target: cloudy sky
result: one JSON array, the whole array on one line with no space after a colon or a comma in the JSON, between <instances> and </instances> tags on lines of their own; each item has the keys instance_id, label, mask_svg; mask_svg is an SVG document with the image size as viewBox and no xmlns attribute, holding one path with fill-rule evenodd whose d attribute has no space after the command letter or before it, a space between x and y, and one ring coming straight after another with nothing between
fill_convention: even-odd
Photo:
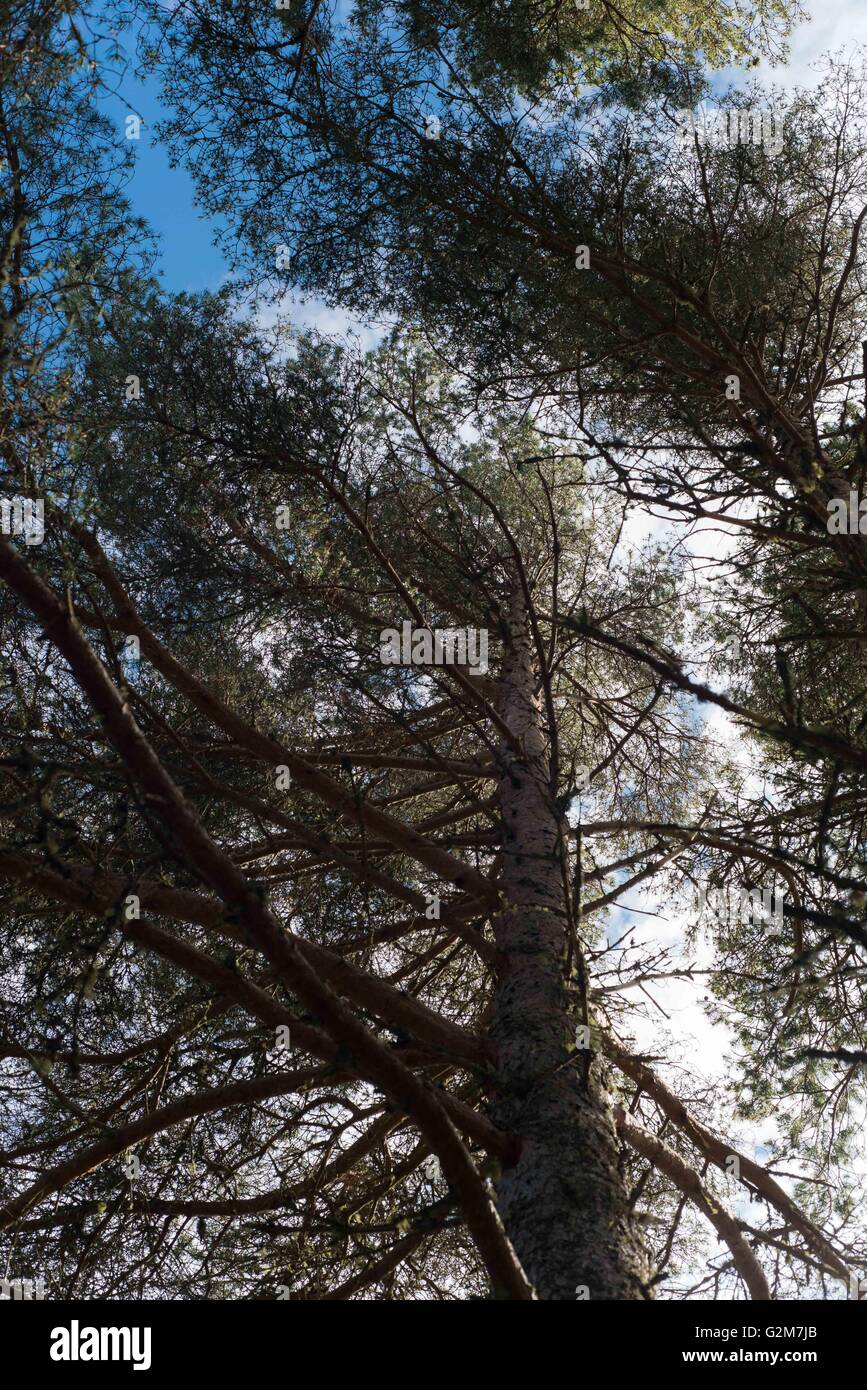
<instances>
[{"instance_id":1,"label":"cloudy sky","mask_svg":"<svg viewBox=\"0 0 867 1390\"><path fill-rule=\"evenodd\" d=\"M760 70L763 75L770 73L773 81L794 85L806 85L815 79L812 66L821 55L828 52L854 54L860 45L867 44L867 6L863 0L808 0L805 7L811 15L810 19L798 25L791 44L790 58L784 69L776 68L770 71L765 64Z\"/></svg>"}]
</instances>

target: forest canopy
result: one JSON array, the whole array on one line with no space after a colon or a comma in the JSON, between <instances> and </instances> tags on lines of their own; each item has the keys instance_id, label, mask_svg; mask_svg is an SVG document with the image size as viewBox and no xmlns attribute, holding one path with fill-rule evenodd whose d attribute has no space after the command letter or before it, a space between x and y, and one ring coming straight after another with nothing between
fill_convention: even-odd
<instances>
[{"instance_id":1,"label":"forest canopy","mask_svg":"<svg viewBox=\"0 0 867 1390\"><path fill-rule=\"evenodd\" d=\"M781 86L752 74L780 70L801 9L782 0L538 3L287 3L11 0L0 55L0 1232L5 1280L45 1278L51 1297L183 1300L835 1300L867 1296L864 1160L867 906L867 431L865 70L861 56L827 58L812 84ZM140 127L123 94L131 71L161 94L160 142L189 178L228 267L221 284L179 290L160 283L160 243L134 198ZM308 295L371 328L366 340L299 322L292 296Z\"/></svg>"}]
</instances>

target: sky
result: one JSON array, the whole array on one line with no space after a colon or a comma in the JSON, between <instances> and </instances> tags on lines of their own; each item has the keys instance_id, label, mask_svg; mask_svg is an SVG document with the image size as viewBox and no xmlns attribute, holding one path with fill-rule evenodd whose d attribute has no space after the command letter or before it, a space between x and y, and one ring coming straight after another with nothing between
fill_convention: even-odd
<instances>
[{"instance_id":1,"label":"sky","mask_svg":"<svg viewBox=\"0 0 867 1390\"><path fill-rule=\"evenodd\" d=\"M131 142L135 159L134 172L125 190L134 212L145 218L160 243L157 267L163 287L171 293L215 291L231 277L228 258L214 243L219 224L196 207L194 180L184 168L171 168L167 152L156 136L156 125L166 113L157 79L140 80L135 76L136 40L132 29L120 32L118 42L128 58L129 70L118 80L115 92L104 95L102 102L103 113L125 133L127 117L132 113L142 118L138 139ZM360 323L355 317L316 298L301 299L290 292L281 306L297 325L315 328L326 335L356 334L363 348L374 347L381 333ZM273 321L274 310L265 308L260 316L264 325Z\"/></svg>"},{"instance_id":2,"label":"sky","mask_svg":"<svg viewBox=\"0 0 867 1390\"><path fill-rule=\"evenodd\" d=\"M145 218L160 239L159 268L165 288L172 292L214 290L224 281L227 271L224 255L214 246L214 224L203 216L194 204L195 186L185 170L170 168L167 153L156 138L154 128L162 113L158 84L153 80L143 83L137 80L132 72L135 56L134 34L124 30L119 37L119 45L127 53L130 70L118 80L116 93L104 95L102 103L103 112L124 134L127 115L136 114L142 118L139 140L131 141L135 158L134 173L126 188L126 194L135 212Z\"/></svg>"}]
</instances>

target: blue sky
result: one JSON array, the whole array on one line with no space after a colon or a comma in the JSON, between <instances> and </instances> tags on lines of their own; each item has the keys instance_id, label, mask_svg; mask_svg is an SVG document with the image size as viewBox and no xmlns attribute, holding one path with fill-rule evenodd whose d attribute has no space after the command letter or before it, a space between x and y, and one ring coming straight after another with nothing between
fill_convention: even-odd
<instances>
[{"instance_id":1,"label":"blue sky","mask_svg":"<svg viewBox=\"0 0 867 1390\"><path fill-rule=\"evenodd\" d=\"M170 169L167 153L155 137L155 125L162 115L158 83L153 78L144 83L136 80L132 68L135 60L134 35L128 31L119 41L130 62L130 69L119 82L117 94L106 96L101 103L104 114L117 125L120 135L124 137L126 117L132 112L142 117L140 139L130 142L135 156L135 171L126 191L135 212L144 217L160 239L159 269L163 286L173 292L215 289L226 276L227 266L224 255L214 246L213 221L203 217L194 205L195 185L183 168Z\"/></svg>"},{"instance_id":2,"label":"blue sky","mask_svg":"<svg viewBox=\"0 0 867 1390\"><path fill-rule=\"evenodd\" d=\"M129 70L117 83L117 92L102 98L103 113L118 126L119 138L124 139L127 115L138 114L142 121L139 140L130 142L135 156L135 171L125 190L134 212L144 217L159 240L160 252L157 265L163 287L171 293L215 290L231 275L227 259L214 242L215 221L203 215L194 202L196 185L184 168L170 168L167 152L156 138L155 127L165 112L158 79L137 80L133 71L136 57L135 33L128 30L121 34L117 42L127 55ZM356 336L363 350L373 348L381 339L382 325L367 325L342 309L330 307L318 298L299 299L290 291L279 304L261 306L257 317L265 326L277 317L289 317L300 327L312 327L329 336Z\"/></svg>"}]
</instances>

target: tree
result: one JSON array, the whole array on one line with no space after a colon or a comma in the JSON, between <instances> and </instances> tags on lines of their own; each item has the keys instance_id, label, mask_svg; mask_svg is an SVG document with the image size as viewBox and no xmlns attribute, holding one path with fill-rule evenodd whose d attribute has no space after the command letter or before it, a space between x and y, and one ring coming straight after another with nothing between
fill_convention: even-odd
<instances>
[{"instance_id":1,"label":"tree","mask_svg":"<svg viewBox=\"0 0 867 1390\"><path fill-rule=\"evenodd\" d=\"M479 69L434 98L446 134L426 135L424 75L449 56L426 32L389 49L378 12L340 48L308 16L291 66L279 31L230 6L218 18L184 6L173 78L181 139L205 85L224 97L189 149L206 195L248 242L256 274L289 256L297 280L406 321L371 358L247 322L230 295L162 299L121 257L109 307L86 298L63 343L63 395L32 412L45 432L46 538L38 547L0 540L9 700L4 720L4 905L16 931L4 944L5 1158L2 1223L17 1258L49 1270L58 1291L192 1297L648 1298L658 1289L766 1299L847 1284L865 1249L849 1167L861 1073L832 1001L859 1017L863 926L838 893L864 891L858 834L863 768L853 680L821 726L802 718L822 665L789 658L794 553L812 555L809 640L846 642L827 627L862 561L858 542L823 529L829 499L855 461L845 433L830 472L819 441L830 363L847 364L858 320L857 237L845 233L863 162L843 87L837 136L820 101L802 100L797 135L775 162L750 147L672 157L664 120L608 108L588 133L562 101L570 80L543 44L517 75L498 50L497 26L448 10ZM701 1080L673 1083L668 1036L646 1057L634 1043L635 991L695 969L660 945L610 939L606 911L639 884L660 885L673 908L691 886L740 892L738 912L713 899L711 986L720 1016L739 1024L741 1113L752 1120L778 1107L783 1133L767 1167L719 1133L723 1107ZM704 594L664 545L625 556L619 535L636 500L694 521L719 508L746 532L738 590L703 623L713 640L745 640L727 694L694 673ZM702 728L695 706L724 708L755 733L770 807ZM511 88L540 85L545 118L530 131ZM783 880L789 893L783 914L740 908ZM789 1156L808 1177L790 1194L774 1175ZM768 1210L749 1222L731 1206L745 1189ZM773 672L752 654L757 641L779 650ZM660 78L664 105L692 75ZM504 62L509 105L490 94ZM827 1077L847 1066L830 1112Z\"/></svg>"},{"instance_id":2,"label":"tree","mask_svg":"<svg viewBox=\"0 0 867 1390\"><path fill-rule=\"evenodd\" d=\"M639 661L594 650L569 630L576 612L602 608L660 640L678 619L674 589L657 554L624 573L609 561L609 502L585 528L583 465L574 450L545 443L509 409L473 415L465 383L422 345L398 340L369 364L308 342L288 357L234 318L226 301L205 298L126 317L113 346L94 341L75 411L88 421L92 530L58 507L34 567L7 543L0 564L18 603L22 652L38 622L59 652L39 703L45 730L22 729L15 775L19 830L0 862L33 945L27 976L7 1026L10 1055L30 1058L13 1111L15 1149L53 1153L32 1185L6 1198L4 1223L18 1241L40 1242L40 1261L127 1288L126 1260L147 1266L140 1286L272 1294L348 1296L363 1289L479 1289L464 1227L494 1288L512 1297L646 1297L664 1270L651 1263L629 1215L636 1201L659 1213L676 1191L712 1220L753 1297L768 1296L767 1279L742 1233L687 1156L691 1146L729 1176L734 1148L707 1131L624 1044L622 990L667 962L615 956L594 923L608 904L690 848L690 806L710 794L697 735L676 696ZM766 1173L743 1157L741 1176L776 1205L801 1252L845 1278L846 1261ZM171 1260L135 1218L199 1219L196 1242ZM177 1171L178 1145L156 1137L199 1116L196 1187ZM478 634L460 662L429 660L427 630ZM284 1030L306 1061L288 1071L264 1058ZM391 663L388 631L412 626L416 663ZM614 1121L645 1166L636 1188L622 1167ZM76 1199L44 1216L38 1203L75 1180ZM141 368L142 399L119 404L130 367ZM99 1097L95 1115L81 1111L79 1068ZM673 1146L651 1132L660 1112L681 1131ZM66 953L55 948L64 905L89 916L63 928ZM126 1151L141 1159L132 1188L117 1169ZM171 573L172 543L188 546L187 574ZM158 1076L162 1105L134 1114ZM580 798L578 863L567 813ZM131 637L140 645L141 666L120 668ZM210 1234L209 1219L224 1218L232 1239ZM56 595L65 575L73 616ZM444 1176L418 1176L430 1156Z\"/></svg>"},{"instance_id":3,"label":"tree","mask_svg":"<svg viewBox=\"0 0 867 1390\"><path fill-rule=\"evenodd\" d=\"M504 79L524 95L538 95L582 81L603 81L621 96L634 95L650 83L664 81L678 65L706 64L717 68L739 59L756 64L759 55L782 57L785 38L801 10L774 0L758 0L749 6L724 9L696 0L659 0L651 7L628 0L616 6L606 3L529 3L525 0L507 0L489 7L458 0L427 0L421 4L364 0L351 15L351 24L362 35L389 34L391 45L436 59L444 51L451 67L493 92L501 90ZM287 48L297 47L298 68L329 38L340 11L319 2L308 6L302 0L279 9L275 18L289 37L280 54L285 61ZM251 14L247 9L236 11L246 24L274 24L272 15ZM204 12L193 5L196 24Z\"/></svg>"},{"instance_id":4,"label":"tree","mask_svg":"<svg viewBox=\"0 0 867 1390\"><path fill-rule=\"evenodd\" d=\"M241 256L257 280L270 276L269 241L280 227L288 270L303 286L367 313L390 313L418 323L457 360L471 359L479 393L505 391L538 418L558 410L626 500L683 522L713 522L751 540L739 552L734 605L745 611L723 636L735 642L753 622L765 648L743 668L739 699L714 690L674 652L643 653L651 668L703 702L720 706L755 731L772 766L786 749L791 761L777 788L799 787L815 823L787 833L794 858L817 869L814 907L790 906L831 931L832 951L863 941L857 817L865 759L857 720L865 554L860 525L839 522L858 508L863 476L863 406L852 394L863 378L861 233L865 206L862 72L832 61L818 90L784 100L755 88L726 94L713 140L683 116L708 90L690 73L629 115L602 90L567 102L546 90L531 108L515 100L505 59L499 92L447 66L449 30L439 30L439 46L399 48L380 34L362 47L350 31L335 34L318 62L287 84L280 79L285 59L254 35L244 65L231 62L239 39L231 12L211 38L205 63L195 45L201 22L193 6L168 28L175 113L166 130L229 222ZM801 672L791 655L793 601L798 611L797 639L833 658L841 699L816 691L829 666ZM823 845L839 794L851 818L844 876L834 884ZM193 127L191 115L218 71L226 101L211 130ZM614 634L591 622L581 629L591 640L639 658L641 634ZM439 139L428 139L425 114L437 61L445 66L435 103L443 118ZM267 120L244 119L252 89L270 92ZM862 1039L848 1037L829 1050L857 1068ZM807 590L796 597L806 556L816 561Z\"/></svg>"}]
</instances>

